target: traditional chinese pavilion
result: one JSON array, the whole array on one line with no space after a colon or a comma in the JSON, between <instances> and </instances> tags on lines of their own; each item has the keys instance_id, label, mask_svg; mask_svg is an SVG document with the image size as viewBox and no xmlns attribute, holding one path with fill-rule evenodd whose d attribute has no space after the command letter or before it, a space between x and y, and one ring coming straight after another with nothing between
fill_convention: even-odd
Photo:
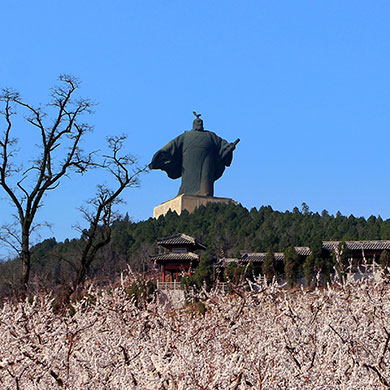
<instances>
[{"instance_id":1,"label":"traditional chinese pavilion","mask_svg":"<svg viewBox=\"0 0 390 390\"><path fill-rule=\"evenodd\" d=\"M150 256L151 260L156 264L161 267L162 282L173 282L179 280L179 276L185 273L190 275L197 266L199 262L199 255L193 252L202 249L206 249L205 245L204 245L196 239L185 234L180 233L175 235L159 239L156 244L160 247L163 248L164 252L156 255Z\"/></svg>"}]
</instances>

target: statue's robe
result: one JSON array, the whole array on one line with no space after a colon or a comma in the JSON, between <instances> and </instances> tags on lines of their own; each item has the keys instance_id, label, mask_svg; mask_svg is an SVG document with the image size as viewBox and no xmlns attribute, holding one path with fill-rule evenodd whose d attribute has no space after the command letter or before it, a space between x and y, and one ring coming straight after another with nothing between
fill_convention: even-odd
<instances>
[{"instance_id":1,"label":"statue's robe","mask_svg":"<svg viewBox=\"0 0 390 390\"><path fill-rule=\"evenodd\" d=\"M230 166L233 156L234 144L228 142L219 137L215 133L208 131L201 131L191 130L184 133L172 140L155 154L150 165L150 169L160 169L166 171L169 177L173 179L182 178L181 186L178 195L182 194L189 195L214 196L214 182L221 177L226 166Z\"/></svg>"}]
</instances>

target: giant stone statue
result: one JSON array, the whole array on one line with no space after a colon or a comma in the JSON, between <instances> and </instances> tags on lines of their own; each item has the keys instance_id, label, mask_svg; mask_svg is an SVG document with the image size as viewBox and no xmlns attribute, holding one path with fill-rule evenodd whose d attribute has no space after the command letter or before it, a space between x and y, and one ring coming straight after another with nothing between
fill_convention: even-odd
<instances>
[{"instance_id":1,"label":"giant stone statue","mask_svg":"<svg viewBox=\"0 0 390 390\"><path fill-rule=\"evenodd\" d=\"M204 129L202 119L200 119L201 114L193 113L197 117L193 122L193 127L191 131L187 131L177 137L171 141L161 149L155 153L149 167L152 169L160 169L165 171L171 179L183 178L181 184L178 195L186 195L207 196L212 197L214 194L214 182L222 176L226 166L230 166L232 159L234 150L240 139L237 139L234 143L230 143L219 137L214 133Z\"/></svg>"}]
</instances>

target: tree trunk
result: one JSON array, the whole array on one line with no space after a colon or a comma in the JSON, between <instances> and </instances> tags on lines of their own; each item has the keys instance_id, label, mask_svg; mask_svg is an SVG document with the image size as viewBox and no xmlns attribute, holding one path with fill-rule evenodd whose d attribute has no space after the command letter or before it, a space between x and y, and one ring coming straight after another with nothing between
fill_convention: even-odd
<instances>
[{"instance_id":1,"label":"tree trunk","mask_svg":"<svg viewBox=\"0 0 390 390\"><path fill-rule=\"evenodd\" d=\"M21 254L22 266L22 294L26 293L28 285L30 273L31 261L31 253L29 245L29 233L25 231L25 229L23 226L22 239L22 250Z\"/></svg>"}]
</instances>

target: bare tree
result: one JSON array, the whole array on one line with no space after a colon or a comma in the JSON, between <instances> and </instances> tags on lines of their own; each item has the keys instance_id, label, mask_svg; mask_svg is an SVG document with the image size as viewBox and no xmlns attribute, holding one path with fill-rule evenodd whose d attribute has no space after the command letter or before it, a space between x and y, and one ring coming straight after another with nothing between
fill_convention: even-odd
<instances>
[{"instance_id":1,"label":"bare tree","mask_svg":"<svg viewBox=\"0 0 390 390\"><path fill-rule=\"evenodd\" d=\"M136 157L121 153L124 141L127 137L123 135L121 136L107 138L110 154L104 156L105 160L101 166L109 172L110 176L115 178L115 183L114 188L110 188L106 185L98 185L95 197L88 201L89 206L79 208L88 224L90 228L82 230L84 243L77 266L77 273L70 289L67 294L67 298L82 285L87 274L87 271L99 251L110 242L111 236L111 228L112 222L117 218L116 214L113 210L113 205L122 202L120 195L126 188L135 187L139 185L138 177L140 173L145 172L147 168L138 166Z\"/></svg>"},{"instance_id":2,"label":"bare tree","mask_svg":"<svg viewBox=\"0 0 390 390\"><path fill-rule=\"evenodd\" d=\"M84 153L80 147L80 143L86 133L91 130L91 126L82 121L83 114L90 114L94 104L89 100L75 97L79 84L77 79L69 75L63 75L59 77L60 84L52 89L50 102L44 107L31 105L25 102L19 93L11 89L3 89L0 99L2 106L0 113L4 120L5 126L0 137L0 185L7 195L12 205L16 210L16 223L7 226L1 238L16 250L22 261L22 288L25 292L29 283L31 260L30 241L32 232L37 226L34 221L38 210L42 205L44 195L57 188L61 180L71 172L82 173L94 165L93 157L95 153ZM19 109L23 112L25 121L30 125L35 132L25 132L25 137L30 140L35 134L38 138L39 157L29 163L25 168L22 163L18 163L18 141L14 133L20 123L15 117Z\"/></svg>"}]
</instances>

